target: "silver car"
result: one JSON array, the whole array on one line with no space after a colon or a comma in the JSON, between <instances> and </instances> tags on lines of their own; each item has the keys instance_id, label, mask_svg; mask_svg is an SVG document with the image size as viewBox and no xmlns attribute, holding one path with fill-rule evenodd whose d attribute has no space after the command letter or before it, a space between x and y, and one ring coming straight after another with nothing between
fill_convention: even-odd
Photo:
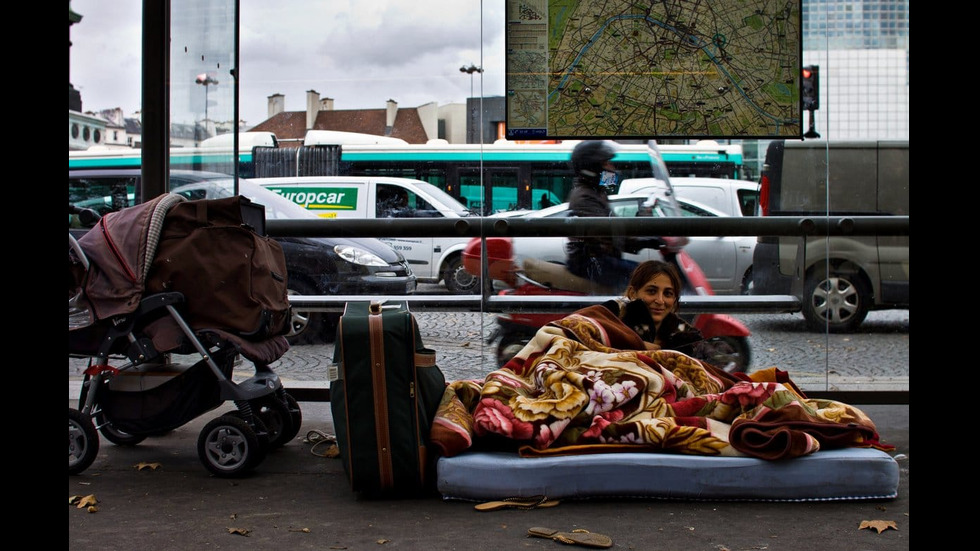
<instances>
[{"instance_id":1,"label":"silver car","mask_svg":"<svg viewBox=\"0 0 980 551\"><path fill-rule=\"evenodd\" d=\"M689 237L685 249L706 275L715 295L749 294L751 288L753 252L757 240L755 236L718 237L708 236ZM548 261L564 263L566 237L513 238L515 259L519 264L526 256ZM650 195L642 194L614 195L609 197L610 205L617 217L633 218L642 210L650 216L667 216L660 208L644 209ZM726 216L721 211L697 202L676 197L682 216ZM560 218L569 216L568 202L551 207L518 215L529 218ZM645 249L636 254L625 254L624 258L639 262L650 259L661 259L660 253L654 250Z\"/></svg>"}]
</instances>

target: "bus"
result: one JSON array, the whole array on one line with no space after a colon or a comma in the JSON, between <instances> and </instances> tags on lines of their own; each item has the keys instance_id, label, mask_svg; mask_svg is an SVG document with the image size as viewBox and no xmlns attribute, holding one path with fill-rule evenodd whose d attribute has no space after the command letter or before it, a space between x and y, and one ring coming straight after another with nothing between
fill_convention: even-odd
<instances>
[{"instance_id":1,"label":"bus","mask_svg":"<svg viewBox=\"0 0 980 551\"><path fill-rule=\"evenodd\" d=\"M401 140L369 140L358 134L349 139L337 132L326 133L311 131L300 148L281 147L270 133L243 133L239 143L238 168L240 177L312 176L335 175L411 178L428 182L443 190L480 215L519 210L535 210L563 202L574 183L574 174L568 161L577 140L556 143L523 143L501 140L491 144L450 144L440 139L424 144L397 143ZM684 145L665 144L657 146L672 179L687 176L739 179L743 171L742 145L723 145L711 140ZM230 142L226 137L199 148L171 149L171 170L195 170L232 173L235 165ZM139 150L70 151L69 168L131 168L140 166ZM613 160L619 173L619 180L654 177L648 144L620 144L618 154Z\"/></svg>"},{"instance_id":2,"label":"bus","mask_svg":"<svg viewBox=\"0 0 980 551\"><path fill-rule=\"evenodd\" d=\"M517 143L500 140L492 145L433 143L421 145L343 145L337 173L343 175L401 177L427 181L442 189L474 210L484 215L512 210L535 210L563 202L574 182L574 175L568 161L577 141L542 144ZM711 141L688 145L657 145L671 178L692 176L737 179L742 170L742 151L740 145L720 145ZM649 147L645 144L620 144L617 155L613 160L620 180L652 177Z\"/></svg>"}]
</instances>

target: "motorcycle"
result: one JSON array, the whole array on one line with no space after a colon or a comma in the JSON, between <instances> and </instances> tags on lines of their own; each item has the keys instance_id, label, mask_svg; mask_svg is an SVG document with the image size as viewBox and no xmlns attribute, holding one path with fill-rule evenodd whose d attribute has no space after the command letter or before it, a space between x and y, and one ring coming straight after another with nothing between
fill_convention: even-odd
<instances>
[{"instance_id":1,"label":"motorcycle","mask_svg":"<svg viewBox=\"0 0 980 551\"><path fill-rule=\"evenodd\" d=\"M606 288L586 279L571 274L563 264L525 257L521 268L517 267L513 254L513 246L510 238L486 238L488 279L502 282L508 287L496 293L500 296L620 296L624 289ZM729 315L713 313L681 314L683 319L699 330L716 352L708 361L730 373L746 372L751 361L750 330L738 320ZM502 366L523 348L541 327L564 316L560 313L527 311L514 313L502 313L495 316L496 325L487 338L486 345L496 344L497 364ZM657 249L665 261L677 266L682 279L681 302L684 295L714 295L711 286L702 270L675 240L671 238L645 238L643 247ZM473 238L463 252L464 269L473 274L482 274L481 252L484 241L480 238Z\"/></svg>"}]
</instances>

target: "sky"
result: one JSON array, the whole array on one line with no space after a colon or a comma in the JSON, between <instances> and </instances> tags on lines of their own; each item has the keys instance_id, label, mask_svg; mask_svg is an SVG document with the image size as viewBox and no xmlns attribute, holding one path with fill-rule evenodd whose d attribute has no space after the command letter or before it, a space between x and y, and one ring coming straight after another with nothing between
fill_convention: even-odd
<instances>
[{"instance_id":1,"label":"sky","mask_svg":"<svg viewBox=\"0 0 980 551\"><path fill-rule=\"evenodd\" d=\"M240 93L240 115L249 127L267 119L269 95L284 94L286 111L304 111L307 91L316 90L322 98L332 98L337 110L383 108L390 98L401 107L415 107L433 102L438 104L463 103L470 96L471 77L459 69L473 64L485 70L472 76L473 95L500 96L504 91L504 0L248 0L241 0ZM70 82L80 91L84 112L120 108L127 117L141 109L141 1L71 0L70 7L83 18L70 29ZM178 10L181 3L194 0L172 0L172 10ZM215 92L225 91L220 82Z\"/></svg>"}]
</instances>

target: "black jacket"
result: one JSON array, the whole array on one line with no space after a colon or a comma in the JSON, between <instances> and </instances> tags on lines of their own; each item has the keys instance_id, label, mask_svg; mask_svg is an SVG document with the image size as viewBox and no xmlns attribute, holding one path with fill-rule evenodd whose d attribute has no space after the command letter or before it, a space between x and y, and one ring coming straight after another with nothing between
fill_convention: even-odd
<instances>
[{"instance_id":1,"label":"black jacket","mask_svg":"<svg viewBox=\"0 0 980 551\"><path fill-rule=\"evenodd\" d=\"M605 191L583 182L578 181L572 189L568 198L570 216L585 217L616 217L610 206ZM621 259L625 239L620 238L602 237L570 237L566 246L566 255L572 264L576 259L586 259L591 256L607 256Z\"/></svg>"},{"instance_id":2,"label":"black jacket","mask_svg":"<svg viewBox=\"0 0 980 551\"><path fill-rule=\"evenodd\" d=\"M645 304L639 300L628 301L624 298L609 300L602 305L618 316L625 324L636 332L645 341L652 343L659 337L661 349L677 350L687 355L701 360L710 361L715 351L711 344L706 341L700 331L673 313L667 315L655 335L653 331L654 323Z\"/></svg>"}]
</instances>

